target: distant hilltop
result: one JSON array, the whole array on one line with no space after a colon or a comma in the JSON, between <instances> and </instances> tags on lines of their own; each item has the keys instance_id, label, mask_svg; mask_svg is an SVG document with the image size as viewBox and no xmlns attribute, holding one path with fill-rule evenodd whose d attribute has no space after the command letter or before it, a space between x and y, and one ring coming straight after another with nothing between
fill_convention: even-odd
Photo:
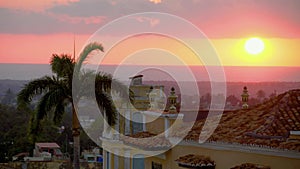
<instances>
[{"instance_id":1,"label":"distant hilltop","mask_svg":"<svg viewBox=\"0 0 300 169\"><path fill-rule=\"evenodd\" d=\"M41 77L45 75L51 75L50 65L46 64L2 64L4 63L0 64L0 70L1 74L0 75L0 79L17 80L29 80Z\"/></svg>"},{"instance_id":2,"label":"distant hilltop","mask_svg":"<svg viewBox=\"0 0 300 169\"><path fill-rule=\"evenodd\" d=\"M102 65L98 67L96 65L92 68L105 72L112 74L118 79L122 81L128 80L129 76L134 76L140 74L144 74L144 80L149 81L153 80L155 81L166 80L189 81L213 81L216 79L210 79L209 76L210 76L204 66L191 66L187 67L183 66L171 66L161 65L155 66L151 65L147 66L133 65L124 65L120 66L116 65ZM224 66L223 68L225 73L226 81L233 82L296 82L300 82L300 67L252 67L230 66ZM0 79L23 80L28 80L37 78L46 75L51 75L51 70L49 64L8 64L0 63ZM185 73L190 73L190 71L194 73L195 78L191 80L190 76L187 77ZM158 72L163 72L169 75L169 78L164 78L163 73ZM217 66L208 66L213 69ZM175 77L174 73L178 79L172 79ZM155 76L152 75L155 73Z\"/></svg>"},{"instance_id":3,"label":"distant hilltop","mask_svg":"<svg viewBox=\"0 0 300 169\"><path fill-rule=\"evenodd\" d=\"M227 85L227 96L234 95L239 99L242 92L243 86L247 86L250 94L250 98L257 98L257 92L261 89L265 94L265 98L269 98L269 96L275 92L278 94L280 94L286 91L296 89L300 89L300 82L258 82L260 83L252 82L229 82L225 85ZM29 82L29 80L6 80L8 79L0 80L0 100L5 94L9 88L16 95L23 87L23 86ZM166 93L170 91L171 87L175 87L175 89L180 96L181 92L177 83L173 81L144 81L145 84L152 85L163 85ZM210 82L198 82L198 88L201 97L211 92ZM194 97L198 97L194 90L189 90L185 95L194 96L190 98L193 100ZM193 86L193 82L186 82L182 83L186 87Z\"/></svg>"},{"instance_id":4,"label":"distant hilltop","mask_svg":"<svg viewBox=\"0 0 300 169\"><path fill-rule=\"evenodd\" d=\"M224 67L227 83L227 96L234 95L240 98L243 86L247 86L249 90L250 98L256 96L258 90L263 90L268 98L269 95L275 92L279 94L292 89L300 89L300 67L232 67ZM141 74L144 75L144 80L145 84L156 85L165 85L165 91L169 91L171 87L175 87L178 94L181 94L179 87L176 81L181 81L181 84L189 86L194 84L194 80L198 80L199 91L202 96L210 92L210 84L207 72L205 71L205 67L201 66L193 66L187 67L195 74L195 79L186 79L181 73L181 71L187 69L181 66L158 66L158 68L152 68L144 70L142 69L148 66L125 65L121 66L111 65L101 65L98 70L112 74L116 71L118 74L117 79L123 81L128 81L130 76L122 76L119 70L137 73L129 75L137 75ZM49 64L0 64L0 99L9 88L15 93L16 93L30 80L47 75L52 75ZM178 79L174 79L173 75L167 72L162 72L166 69L176 73ZM190 90L186 95L195 95L195 91ZM142 70L141 72L135 72L138 70Z\"/></svg>"}]
</instances>

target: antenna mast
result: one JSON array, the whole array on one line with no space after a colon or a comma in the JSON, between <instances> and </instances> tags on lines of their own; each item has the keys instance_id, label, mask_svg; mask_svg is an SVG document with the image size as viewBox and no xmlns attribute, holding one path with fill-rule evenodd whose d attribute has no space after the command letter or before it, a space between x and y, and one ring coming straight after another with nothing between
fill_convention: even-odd
<instances>
[{"instance_id":1,"label":"antenna mast","mask_svg":"<svg viewBox=\"0 0 300 169\"><path fill-rule=\"evenodd\" d=\"M73 42L73 57L75 63L75 35L74 33Z\"/></svg>"}]
</instances>

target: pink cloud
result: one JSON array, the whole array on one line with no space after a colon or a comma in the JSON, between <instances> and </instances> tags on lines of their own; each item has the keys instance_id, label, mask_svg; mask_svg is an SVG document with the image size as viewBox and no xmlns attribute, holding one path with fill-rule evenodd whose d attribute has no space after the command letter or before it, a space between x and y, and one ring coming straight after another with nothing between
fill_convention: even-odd
<instances>
[{"instance_id":1,"label":"pink cloud","mask_svg":"<svg viewBox=\"0 0 300 169\"><path fill-rule=\"evenodd\" d=\"M116 4L117 6L117 2L115 1L110 1L111 5L115 6Z\"/></svg>"},{"instance_id":2,"label":"pink cloud","mask_svg":"<svg viewBox=\"0 0 300 169\"><path fill-rule=\"evenodd\" d=\"M73 54L74 46L73 47L74 41L74 34L66 33L59 34L48 34L44 35L24 34L0 34L0 42L2 46L0 50L0 63L41 63L45 64L49 63L49 60L53 53L61 54L62 53ZM86 41L90 36L89 34L81 34L75 35L76 47L76 55L78 55L83 46Z\"/></svg>"},{"instance_id":3,"label":"pink cloud","mask_svg":"<svg viewBox=\"0 0 300 169\"><path fill-rule=\"evenodd\" d=\"M22 10L36 12L42 12L46 10L44 9L48 9L54 6L64 5L68 5L72 3L79 2L79 0L25 0L10 1L4 0L0 0L0 8L5 8L17 10Z\"/></svg>"},{"instance_id":4,"label":"pink cloud","mask_svg":"<svg viewBox=\"0 0 300 169\"><path fill-rule=\"evenodd\" d=\"M105 16L92 16L86 17L74 16L70 16L66 14L60 14L48 13L49 16L54 18L61 22L67 22L73 24L83 23L88 24L98 24L103 22L106 18Z\"/></svg>"},{"instance_id":5,"label":"pink cloud","mask_svg":"<svg viewBox=\"0 0 300 169\"><path fill-rule=\"evenodd\" d=\"M156 18L144 17L137 17L133 18L135 19L139 22L149 22L152 27L155 26L160 23L160 20Z\"/></svg>"}]
</instances>

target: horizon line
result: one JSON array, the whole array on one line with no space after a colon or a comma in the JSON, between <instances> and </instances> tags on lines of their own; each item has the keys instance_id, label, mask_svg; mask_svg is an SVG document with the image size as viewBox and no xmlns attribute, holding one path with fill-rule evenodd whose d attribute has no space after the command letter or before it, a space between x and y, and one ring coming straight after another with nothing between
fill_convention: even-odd
<instances>
[{"instance_id":1,"label":"horizon line","mask_svg":"<svg viewBox=\"0 0 300 169\"><path fill-rule=\"evenodd\" d=\"M281 68L279 67L286 68L300 68L300 65L298 66L278 65L280 66L272 65L259 65L255 66L249 65L173 65L155 64L157 65L152 64L146 65L148 64L138 64L140 65L134 64L124 64L120 65L114 64L102 64L102 66L181 66L198 67L246 67L244 68L251 67L264 67L269 68L267 67L274 68ZM49 65L50 67L50 63L0 63L0 64L7 65ZM93 64L89 64L92 66L98 66L100 65Z\"/></svg>"}]
</instances>

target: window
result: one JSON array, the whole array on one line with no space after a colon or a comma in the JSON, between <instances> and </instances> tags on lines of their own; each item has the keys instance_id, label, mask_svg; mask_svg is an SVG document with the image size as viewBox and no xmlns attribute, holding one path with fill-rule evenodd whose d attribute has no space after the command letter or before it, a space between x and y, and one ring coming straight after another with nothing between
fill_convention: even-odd
<instances>
[{"instance_id":1,"label":"window","mask_svg":"<svg viewBox=\"0 0 300 169\"><path fill-rule=\"evenodd\" d=\"M91 156L89 156L88 158L87 156L87 161L90 162L95 162L95 157Z\"/></svg>"},{"instance_id":2,"label":"window","mask_svg":"<svg viewBox=\"0 0 300 169\"><path fill-rule=\"evenodd\" d=\"M144 155L138 154L136 155L134 155L133 158L133 169L144 169L145 166L144 161Z\"/></svg>"},{"instance_id":3,"label":"window","mask_svg":"<svg viewBox=\"0 0 300 169\"><path fill-rule=\"evenodd\" d=\"M133 122L133 134L140 132L144 131L143 130L143 117L141 113L139 112L137 112L133 114L133 119L132 124Z\"/></svg>"},{"instance_id":4,"label":"window","mask_svg":"<svg viewBox=\"0 0 300 169\"><path fill-rule=\"evenodd\" d=\"M125 135L130 135L131 131L130 133L130 119L129 121L130 117L130 111L127 111L125 114Z\"/></svg>"},{"instance_id":5,"label":"window","mask_svg":"<svg viewBox=\"0 0 300 169\"><path fill-rule=\"evenodd\" d=\"M119 161L118 150L115 150L114 159L114 168L117 169L119 168Z\"/></svg>"},{"instance_id":6,"label":"window","mask_svg":"<svg viewBox=\"0 0 300 169\"><path fill-rule=\"evenodd\" d=\"M152 162L152 169L162 169L162 164L154 162Z\"/></svg>"},{"instance_id":7,"label":"window","mask_svg":"<svg viewBox=\"0 0 300 169\"><path fill-rule=\"evenodd\" d=\"M124 169L130 169L130 150L125 150L124 155L125 155L124 159L125 157L124 162Z\"/></svg>"},{"instance_id":8,"label":"window","mask_svg":"<svg viewBox=\"0 0 300 169\"><path fill-rule=\"evenodd\" d=\"M110 153L108 152L106 152L106 169L110 169Z\"/></svg>"}]
</instances>

